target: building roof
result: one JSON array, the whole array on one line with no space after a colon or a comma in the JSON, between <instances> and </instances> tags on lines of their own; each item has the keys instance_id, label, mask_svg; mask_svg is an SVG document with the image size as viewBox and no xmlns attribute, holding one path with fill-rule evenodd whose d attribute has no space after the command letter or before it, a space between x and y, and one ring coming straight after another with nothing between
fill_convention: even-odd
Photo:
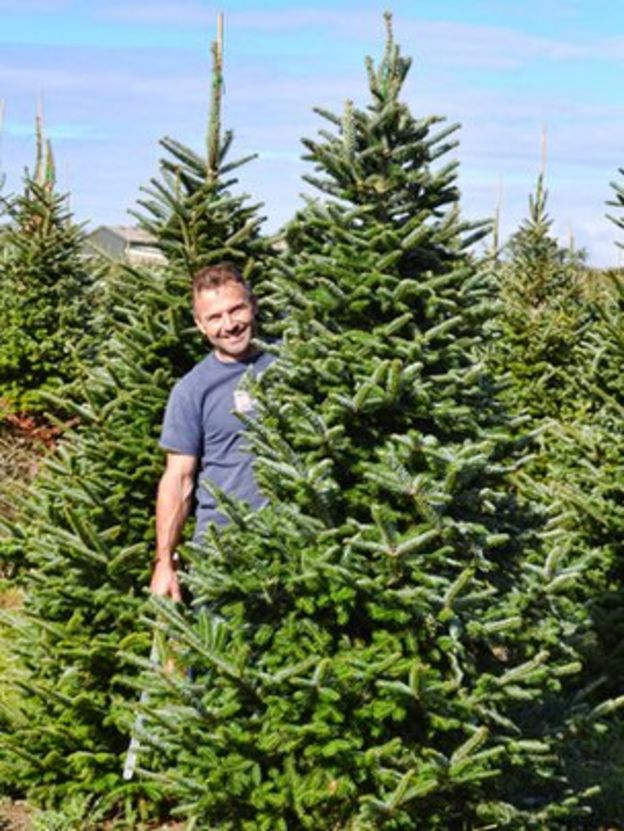
<instances>
[{"instance_id":1,"label":"building roof","mask_svg":"<svg viewBox=\"0 0 624 831\"><path fill-rule=\"evenodd\" d=\"M121 239L128 244L144 244L148 245L156 243L156 238L152 234L145 230L135 226L113 225L100 225L86 236L91 237L103 230L113 234Z\"/></svg>"}]
</instances>

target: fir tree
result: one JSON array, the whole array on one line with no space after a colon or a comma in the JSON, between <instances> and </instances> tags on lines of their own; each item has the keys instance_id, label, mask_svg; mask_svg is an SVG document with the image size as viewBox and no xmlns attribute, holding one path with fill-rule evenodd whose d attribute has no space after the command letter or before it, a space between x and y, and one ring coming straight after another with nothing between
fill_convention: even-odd
<instances>
[{"instance_id":1,"label":"fir tree","mask_svg":"<svg viewBox=\"0 0 624 831\"><path fill-rule=\"evenodd\" d=\"M585 372L576 380L582 394L590 404L581 418L565 436L568 442L567 487L573 493L578 516L577 528L582 535L585 546L594 551L595 563L592 573L595 590L590 594L588 606L594 622L594 649L590 657L590 673L612 694L619 692L624 671L622 641L624 630L622 579L624 572L624 478L623 471L624 449L624 390L621 369L624 358L624 282L620 272L606 272L607 291L603 292L596 306L596 324L587 332L583 345L586 355ZM615 207L624 207L622 188L613 181L616 198L606 204ZM608 216L620 228L624 227L622 217Z\"/></svg>"},{"instance_id":2,"label":"fir tree","mask_svg":"<svg viewBox=\"0 0 624 831\"><path fill-rule=\"evenodd\" d=\"M174 269L191 277L202 267L212 263L227 260L235 262L245 270L245 276L253 280L254 275L249 272L253 261L241 257L240 243L255 236L261 219L257 216L259 205L249 205L245 197L220 199L237 180L230 176L235 169L255 158L255 154L230 162L226 160L233 138L233 132L227 129L222 136L220 129L223 80L221 46L217 42L212 46L213 70L211 93L210 122L206 137L205 158L168 136L160 142L169 155L162 160L159 179L152 179L139 203L143 211L133 212L143 227L157 238L159 246Z\"/></svg>"},{"instance_id":3,"label":"fir tree","mask_svg":"<svg viewBox=\"0 0 624 831\"><path fill-rule=\"evenodd\" d=\"M584 332L592 319L591 309L584 292L585 272L583 265L584 254L561 246L552 233L552 221L547 212L547 195L543 172L538 178L534 194L529 197L529 214L506 246L504 261L497 268L501 301L500 339L491 347L492 365L497 373L509 372L510 376L507 398L510 407L516 412L530 413L537 422L546 417L564 417L566 412L573 412L579 403L574 392L574 379L567 374L568 366L582 357L580 346Z\"/></svg>"},{"instance_id":4,"label":"fir tree","mask_svg":"<svg viewBox=\"0 0 624 831\"><path fill-rule=\"evenodd\" d=\"M260 220L245 198L230 192L232 167L219 140L219 119L212 119L210 141L217 154L205 160L170 140L166 145L175 155L163 162L163 180L146 223L167 242L173 215L184 216L195 199L202 206L201 233L192 243L188 256L173 256L167 266L156 270L121 268L111 278L107 308L115 308L114 316L97 324L106 328L108 340L82 386L83 402L73 406L81 425L66 435L56 454L50 458L3 546L5 556L20 557L26 604L20 619L3 621L14 628L15 649L28 676L23 685L23 712L2 714L0 777L2 793L26 794L40 803L57 805L69 799L87 797L104 809L148 794L155 805L159 797L152 787L122 781L123 758L129 741L125 712L130 691L120 683L120 646L134 655L148 651L149 633L138 619L145 602L154 536L152 518L155 487L164 462L156 443L168 392L176 378L192 365L206 348L192 334L188 269L195 263L221 259L224 251L252 278L267 246L258 235ZM173 183L167 173L175 162L179 176ZM190 190L177 190L177 181L194 183Z\"/></svg>"},{"instance_id":5,"label":"fir tree","mask_svg":"<svg viewBox=\"0 0 624 831\"><path fill-rule=\"evenodd\" d=\"M568 487L575 486L577 511L580 519L578 529L583 532L585 546L593 550L595 561L591 580L596 587L589 599L589 609L594 618L596 637L594 654L590 655L592 675L606 683L611 694L619 694L624 666L624 649L621 642L624 632L624 593L622 589L624 566L624 388L621 369L624 357L624 280L613 277L611 295L599 306L600 319L586 338L585 348L591 358L590 369L579 382L592 405L591 409L567 436L569 458L574 461L568 465Z\"/></svg>"},{"instance_id":6,"label":"fir tree","mask_svg":"<svg viewBox=\"0 0 624 831\"><path fill-rule=\"evenodd\" d=\"M568 348L567 361L555 360L555 370L560 381L558 390L549 390L554 401L544 397L544 388L534 387L530 409L533 423L539 425L539 450L520 483L527 497L544 502L552 516L560 515L562 527L567 528L565 543L571 557L586 561L584 579L577 584L573 597L575 613L579 621L578 648L584 664L583 672L576 678L577 696L596 705L607 696L616 696L604 709L614 714L608 721L582 729L564 754L573 781L585 782L598 772L605 791L592 800L597 825L612 825L621 822L621 778L624 762L620 749L624 727L620 709L624 703L621 693L622 661L621 635L624 630L622 586L624 516L621 509L624 490L621 473L624 454L622 394L619 369L624 353L624 342L622 338L623 288L617 273L586 272L583 277L583 291L577 305L577 318L586 320L570 340L571 331L563 332L572 348ZM531 400L531 388L522 398L525 403Z\"/></svg>"},{"instance_id":7,"label":"fir tree","mask_svg":"<svg viewBox=\"0 0 624 831\"><path fill-rule=\"evenodd\" d=\"M587 617L580 649L584 662L584 671L577 682L587 700L595 703L612 695L611 717L591 730L582 730L576 742L566 753L571 774L577 781L600 773L601 791L592 802L596 816L596 824L605 827L618 826L622 820L622 776L624 769L622 742L624 731L622 677L624 666L622 639L624 632L624 545L624 467L624 393L620 368L624 359L624 282L613 274L612 291L597 308L598 320L586 335L583 344L587 359L583 374L575 378L588 403L582 415L564 425L549 439L547 456L548 464L541 484L542 496L559 502L568 513L569 543L590 562L586 577L577 589L577 598Z\"/></svg>"},{"instance_id":8,"label":"fir tree","mask_svg":"<svg viewBox=\"0 0 624 831\"><path fill-rule=\"evenodd\" d=\"M23 195L2 200L10 222L3 233L3 256L0 262L0 313L2 317L2 332L0 336L0 395L7 410L40 412L51 407L44 393L62 390L79 376L82 364L94 348L94 336L91 330L93 299L92 293L98 274L83 252L84 231L73 222L67 195L56 192L54 161L50 142L44 142L40 117L37 121L37 160L34 174L25 173Z\"/></svg>"},{"instance_id":9,"label":"fir tree","mask_svg":"<svg viewBox=\"0 0 624 831\"><path fill-rule=\"evenodd\" d=\"M528 413L539 437L534 458L525 471L522 486L530 497L550 505L550 513L566 516L567 546L591 563L576 597L590 615L614 589L614 568L620 557L617 552L621 536L616 466L621 455L617 411L621 338L617 335L620 310L616 301L621 290L616 279L610 290L595 286L600 276L583 269L575 255L560 246L550 234L551 222L545 211L546 195L540 175L535 196L530 201L530 217L512 239L509 247L513 257L501 270L501 293L503 301L503 335L494 354L499 370L508 370L513 379L507 390L507 404L517 412ZM598 626L602 635L592 625L585 629L586 681L603 677L618 678L617 661L612 660L613 639L603 624ZM611 683L611 692L617 692L617 685Z\"/></svg>"},{"instance_id":10,"label":"fir tree","mask_svg":"<svg viewBox=\"0 0 624 831\"><path fill-rule=\"evenodd\" d=\"M211 529L202 550L187 551L196 614L185 614L158 600L159 629L169 636L177 656L193 673L146 672L147 726L141 735L166 773L153 773L196 826L225 829L437 829L487 827L553 827L574 812L576 804L556 770L555 735L567 716L555 703L568 675L578 671L565 588L576 572L552 526L548 548L540 548L533 515L516 504L509 470L514 433L492 395L492 385L477 356L492 309L490 279L475 268L465 246L480 231L460 222L454 164L433 165L450 148L448 127L436 128L440 118L415 119L398 97L411 62L402 57L390 33L380 67L368 66L371 102L364 111L349 103L342 118L321 110L334 129L305 144L316 169L313 179L329 198L308 204L286 232L294 253L273 274L272 306L281 312L279 358L254 386L259 419L248 423L259 478L270 504L258 513L223 499L231 522L225 530Z\"/></svg>"}]
</instances>

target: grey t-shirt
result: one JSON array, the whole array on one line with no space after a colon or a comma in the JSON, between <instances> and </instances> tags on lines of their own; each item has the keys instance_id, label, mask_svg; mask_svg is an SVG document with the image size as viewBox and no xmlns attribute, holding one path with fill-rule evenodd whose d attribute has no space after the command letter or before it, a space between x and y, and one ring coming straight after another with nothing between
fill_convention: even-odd
<instances>
[{"instance_id":1,"label":"grey t-shirt","mask_svg":"<svg viewBox=\"0 0 624 831\"><path fill-rule=\"evenodd\" d=\"M246 391L239 389L240 381L247 371L259 375L276 357L269 353L258 353L245 361L222 362L211 352L175 384L168 401L159 444L165 450L198 457L199 462L196 495L196 526L193 540L198 541L210 520L223 525L228 520L217 510L214 498L202 482L208 479L229 495L244 501L254 508L260 508L266 501L258 489L254 479L252 467L253 457L246 449L243 424L235 411L253 414L253 401Z\"/></svg>"}]
</instances>

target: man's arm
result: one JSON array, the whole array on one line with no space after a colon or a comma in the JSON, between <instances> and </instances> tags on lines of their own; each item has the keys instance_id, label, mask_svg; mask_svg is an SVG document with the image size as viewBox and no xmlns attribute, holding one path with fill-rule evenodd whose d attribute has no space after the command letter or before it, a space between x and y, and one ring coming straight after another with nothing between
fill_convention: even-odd
<instances>
[{"instance_id":1,"label":"man's arm","mask_svg":"<svg viewBox=\"0 0 624 831\"><path fill-rule=\"evenodd\" d=\"M174 555L181 538L183 529L191 508L198 460L196 456L173 453L168 453L165 470L159 484L156 507L156 558L149 589L155 594L170 597L175 601L182 600L174 559Z\"/></svg>"}]
</instances>

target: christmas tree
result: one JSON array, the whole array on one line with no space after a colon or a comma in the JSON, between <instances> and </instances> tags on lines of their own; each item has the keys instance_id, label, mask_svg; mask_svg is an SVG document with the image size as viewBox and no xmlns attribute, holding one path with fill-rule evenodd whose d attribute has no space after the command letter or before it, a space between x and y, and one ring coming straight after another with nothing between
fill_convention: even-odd
<instances>
[{"instance_id":1,"label":"christmas tree","mask_svg":"<svg viewBox=\"0 0 624 831\"><path fill-rule=\"evenodd\" d=\"M546 248L543 238L526 222L514 239L522 242L519 259L503 265L502 292L504 300L503 337L492 352L500 368L509 369L512 380L505 393L509 406L528 415L536 434L533 459L525 468L519 483L525 497L541 502L561 527L566 527L565 542L569 558L585 562L584 579L577 583L569 613L578 620L577 644L584 666L575 682L577 697L597 704L608 695L617 697L605 709L613 708L614 718L580 731L565 753L570 774L577 783L600 773L605 792L592 800L597 824L610 825L621 820L621 714L621 616L622 526L620 470L623 451L620 410L619 367L622 357L620 285L616 276L585 269L551 238L550 255L541 259L549 268L531 268ZM541 285L539 278L545 271L561 278L547 283L540 299L533 304L513 303L513 296L525 291L526 298ZM540 214L535 212L535 227Z\"/></svg>"},{"instance_id":2,"label":"christmas tree","mask_svg":"<svg viewBox=\"0 0 624 831\"><path fill-rule=\"evenodd\" d=\"M583 504L590 506L588 522L594 543L602 545L606 584L603 591L592 598L591 610L594 615L598 633L599 647L594 659L600 673L608 683L612 694L620 691L624 663L624 649L621 642L624 632L624 593L621 586L624 569L624 388L621 369L624 356L624 279L614 276L611 295L601 308L601 319L588 340L587 347L592 357L592 374L584 380L587 392L595 402L595 408L588 426L593 439L592 453L582 470L578 487L583 496Z\"/></svg>"},{"instance_id":3,"label":"christmas tree","mask_svg":"<svg viewBox=\"0 0 624 831\"><path fill-rule=\"evenodd\" d=\"M201 267L225 260L235 262L255 285L254 259L246 255L244 245L257 239L259 226L263 218L258 216L259 205L249 205L245 197L232 198L228 189L238 181L231 176L232 172L255 158L255 154L229 162L227 157L233 138L232 130L221 131L221 115L223 80L221 45L220 39L212 46L213 64L210 116L204 157L167 136L160 142L169 155L161 161L160 178L152 180L139 204L143 211L133 211L143 228L155 236L172 269L192 277ZM267 243L256 241L256 248L265 254Z\"/></svg>"},{"instance_id":4,"label":"christmas tree","mask_svg":"<svg viewBox=\"0 0 624 831\"><path fill-rule=\"evenodd\" d=\"M99 275L92 262L85 258L83 251L84 231L73 220L67 195L56 191L55 168L50 141L44 141L41 118L37 117L37 159L34 173L25 172L23 195L3 198L3 205L9 220L2 236L2 257L0 261L0 313L3 321L0 339L0 395L5 411L22 411L39 412L52 408L44 393L62 390L80 375L82 363L90 357L95 347L95 336L92 330L93 288Z\"/></svg>"},{"instance_id":5,"label":"christmas tree","mask_svg":"<svg viewBox=\"0 0 624 831\"><path fill-rule=\"evenodd\" d=\"M388 41L379 67L367 62L371 99L365 110L348 103L342 116L319 110L332 129L304 142L315 171L309 178L327 197L310 201L286 230L291 253L274 269L267 303L277 312L271 332L280 336L279 358L250 389L257 400L257 419L246 420L268 506L255 513L221 496L231 524L208 532L203 548L186 550L194 611L183 612L158 599L156 629L168 637L183 673L145 666L146 722L141 736L161 770L152 770L147 781L160 781L194 827L351 829L552 828L581 809L557 767L557 744L567 728L568 712L558 704L568 677L579 671L568 590L579 569L567 557L556 523L540 539L538 515L517 503L512 468L517 464L516 431L493 396L493 384L479 358L494 305L491 277L477 268L467 246L484 231L460 219L455 163L442 158L454 146L453 131L437 117L415 119L399 97L410 64L394 42L388 17Z\"/></svg>"},{"instance_id":6,"label":"christmas tree","mask_svg":"<svg viewBox=\"0 0 624 831\"><path fill-rule=\"evenodd\" d=\"M597 818L605 828L620 825L622 820L622 777L624 773L623 739L624 733L622 678L624 663L622 640L624 633L624 595L622 578L624 573L624 392L621 369L624 358L624 285L621 274L612 273L611 291L598 307L599 318L584 340L588 369L578 381L591 405L579 420L569 425L555 445L549 472L551 476L550 496L555 489L570 512L571 537L592 563L580 592L589 620L582 648L586 668L581 679L587 686L586 696L594 702L612 695L613 717L592 732L583 731L570 754L570 766L577 776L600 770L603 792L595 800Z\"/></svg>"},{"instance_id":7,"label":"christmas tree","mask_svg":"<svg viewBox=\"0 0 624 831\"><path fill-rule=\"evenodd\" d=\"M606 280L584 268L576 253L560 246L550 232L552 222L545 212L546 196L541 175L530 203L530 216L509 242L510 258L500 269L501 296L503 301L502 336L491 351L499 372L508 371L512 379L505 393L509 408L529 416L537 435L534 460L525 468L523 482L529 496L550 505L550 513L567 515L567 545L592 563L577 594L588 612L600 606L611 591L621 532L619 525L617 460L621 458L617 409L620 394L618 372L621 346L618 299L621 289L617 279ZM584 649L588 662L588 677L594 681L606 673L615 681L620 675L607 643L596 644L596 630L586 633L588 641ZM607 635L608 627L601 627L608 641L618 640L614 631Z\"/></svg>"},{"instance_id":8,"label":"christmas tree","mask_svg":"<svg viewBox=\"0 0 624 831\"><path fill-rule=\"evenodd\" d=\"M230 171L237 165L227 162L214 107L208 142L217 152L204 159L170 139L164 144L171 153L163 163L163 180L151 182L158 195L147 206L146 223L159 237L171 261L161 269L120 268L110 277L105 308L115 309L113 316L98 323L107 331L107 341L81 387L82 401L72 407L81 424L68 434L48 462L2 544L4 556L21 560L26 609L17 617L5 616L3 624L12 626L16 652L28 677L21 683L22 712L1 712L0 787L3 793L24 794L41 803L55 806L73 798L89 797L91 813L131 804L147 793L155 805L159 794L142 783L125 783L122 778L123 760L129 740L125 701L131 694L118 678L124 665L120 647L134 655L149 651L149 632L140 620L149 579L154 534L152 518L155 488L164 462L156 443L167 395L175 379L195 362L206 348L192 333L188 270L197 263L221 259L224 251L252 280L267 247L257 233L261 220L245 196L233 195ZM175 256L171 244L172 215L183 216L196 210L201 214L201 226L188 245L193 249L187 256Z\"/></svg>"},{"instance_id":9,"label":"christmas tree","mask_svg":"<svg viewBox=\"0 0 624 831\"><path fill-rule=\"evenodd\" d=\"M492 368L498 375L507 372L511 375L506 399L513 411L529 413L537 423L547 417L561 418L578 408L578 399L573 377L567 371L569 365L582 359L580 346L584 332L591 323L592 315L585 288L584 254L561 245L552 232L552 220L547 212L548 195L542 172L538 178L534 194L529 197L529 215L512 236L504 250L504 259L497 269L501 301L500 336L490 347Z\"/></svg>"}]
</instances>

